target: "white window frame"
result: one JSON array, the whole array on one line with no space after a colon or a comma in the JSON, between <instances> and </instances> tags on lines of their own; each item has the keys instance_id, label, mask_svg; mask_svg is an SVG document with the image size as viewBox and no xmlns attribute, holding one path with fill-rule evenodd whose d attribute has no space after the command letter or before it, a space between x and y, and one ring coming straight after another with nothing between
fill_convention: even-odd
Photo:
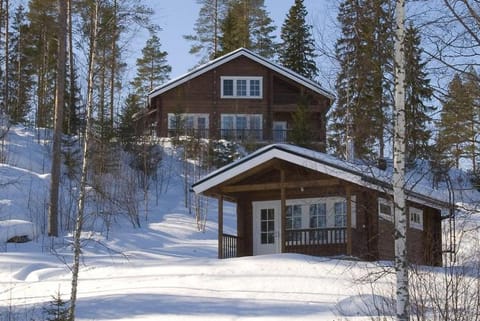
<instances>
[{"instance_id":1,"label":"white window frame","mask_svg":"<svg viewBox=\"0 0 480 321\"><path fill-rule=\"evenodd\" d=\"M347 215L346 197L338 196L332 196L330 197L313 198L299 199L290 199L286 200L286 206L296 205L300 205L302 208L302 224L301 229L315 229L315 227L310 227L310 205L318 204L322 203L326 204L326 225L318 228L324 228L326 229L338 227L340 226L335 226L335 203L344 202L345 204L345 215ZM352 194L351 199L351 227L356 229L356 196ZM347 219L345 219L345 223L348 224Z\"/></svg>"},{"instance_id":2,"label":"white window frame","mask_svg":"<svg viewBox=\"0 0 480 321\"><path fill-rule=\"evenodd\" d=\"M413 207L409 207L409 219L410 227L413 228L424 231L423 230L423 210L418 208Z\"/></svg>"},{"instance_id":3,"label":"white window frame","mask_svg":"<svg viewBox=\"0 0 480 321\"><path fill-rule=\"evenodd\" d=\"M237 131L245 131L247 132L255 130L258 131L258 135L257 139L262 140L263 138L263 114L221 114L220 127L221 136L222 138L226 135L222 134L224 130L231 130L234 137L237 138ZM246 128L237 128L237 117L246 117ZM228 117L233 117L232 128L224 128L224 119ZM253 123L252 120L255 116L259 118L259 124L260 128L251 128Z\"/></svg>"},{"instance_id":4,"label":"white window frame","mask_svg":"<svg viewBox=\"0 0 480 321\"><path fill-rule=\"evenodd\" d=\"M253 76L221 76L221 98L224 99L263 99L263 77ZM233 80L233 95L224 95L224 80ZM237 94L237 80L246 80L246 94L245 96ZM259 81L259 95L251 95L250 85L251 87L251 81Z\"/></svg>"},{"instance_id":5,"label":"white window frame","mask_svg":"<svg viewBox=\"0 0 480 321\"><path fill-rule=\"evenodd\" d=\"M380 217L389 221L393 222L394 220L394 213L393 202L384 198L378 198L378 213ZM390 209L390 214L388 214L384 212L382 212L382 206L389 207Z\"/></svg>"},{"instance_id":6,"label":"white window frame","mask_svg":"<svg viewBox=\"0 0 480 321\"><path fill-rule=\"evenodd\" d=\"M183 114L168 113L168 130L178 129L177 128L173 126L173 121L175 117L179 116L184 120L188 117L192 117L194 121L193 122L193 129L199 129L198 124L198 118L202 118L206 119L205 127L205 131L209 129L209 114L207 113L181 113Z\"/></svg>"}]
</instances>

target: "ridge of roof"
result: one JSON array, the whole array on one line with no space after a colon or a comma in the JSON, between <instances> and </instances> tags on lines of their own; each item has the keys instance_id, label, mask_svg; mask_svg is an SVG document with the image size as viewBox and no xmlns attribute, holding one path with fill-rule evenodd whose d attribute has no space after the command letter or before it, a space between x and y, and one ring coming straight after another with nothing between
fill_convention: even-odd
<instances>
[{"instance_id":1,"label":"ridge of roof","mask_svg":"<svg viewBox=\"0 0 480 321\"><path fill-rule=\"evenodd\" d=\"M389 193L393 192L391 180L391 172L380 169L370 165L352 163L335 157L335 156L288 144L272 144L263 147L250 154L207 175L196 182L191 186L196 193L201 193L206 190L221 183L231 175L235 176L237 171L249 166L253 167L274 158L277 158L320 171L327 169L330 174L351 182L355 184L360 184L368 188L380 190ZM445 209L449 208L451 200L449 193L445 188L433 187L430 180L424 181L426 175L421 170L409 171L406 178L407 182L406 194L410 199L428 203L435 207ZM480 194L476 193L476 198L480 198Z\"/></svg>"},{"instance_id":2,"label":"ridge of roof","mask_svg":"<svg viewBox=\"0 0 480 321\"><path fill-rule=\"evenodd\" d=\"M173 79L166 83L158 86L148 93L148 98L149 100L158 95L199 76L223 64L241 56L244 56L297 82L314 91L327 97L332 103L335 98L335 96L316 82L305 77L287 68L273 62L245 48L238 48L238 49L208 62L178 77Z\"/></svg>"}]
</instances>

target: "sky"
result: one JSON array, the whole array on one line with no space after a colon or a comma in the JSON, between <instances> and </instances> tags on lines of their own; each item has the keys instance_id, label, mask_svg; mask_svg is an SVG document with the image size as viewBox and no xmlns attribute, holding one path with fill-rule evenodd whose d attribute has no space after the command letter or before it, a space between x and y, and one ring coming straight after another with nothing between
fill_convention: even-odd
<instances>
[{"instance_id":1,"label":"sky","mask_svg":"<svg viewBox=\"0 0 480 321\"><path fill-rule=\"evenodd\" d=\"M191 45L192 44L182 38L183 35L192 34L195 22L197 18L200 7L195 0L145 0L144 3L155 11L153 21L161 27L160 37L162 44L162 49L168 53L167 61L172 67L171 78L175 78L183 74L196 65L198 58L188 53ZM304 4L308 12L307 23L314 24L322 29L335 18L335 1L327 0L305 0ZM265 7L274 23L277 27L276 33L278 38L280 29L290 8L293 4L295 0L265 0ZM142 35L135 38L136 46L142 48L145 43L147 35Z\"/></svg>"}]
</instances>

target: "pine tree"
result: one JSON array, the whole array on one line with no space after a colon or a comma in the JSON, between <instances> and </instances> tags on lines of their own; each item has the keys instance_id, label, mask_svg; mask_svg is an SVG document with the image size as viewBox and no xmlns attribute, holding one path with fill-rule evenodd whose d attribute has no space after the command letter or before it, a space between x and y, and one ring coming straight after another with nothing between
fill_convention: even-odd
<instances>
[{"instance_id":1,"label":"pine tree","mask_svg":"<svg viewBox=\"0 0 480 321\"><path fill-rule=\"evenodd\" d=\"M48 304L48 306L44 307L43 311L46 316L45 321L69 321L68 312L68 302L64 301L61 297L60 291L57 293Z\"/></svg>"},{"instance_id":2,"label":"pine tree","mask_svg":"<svg viewBox=\"0 0 480 321\"><path fill-rule=\"evenodd\" d=\"M389 0L358 1L346 0L341 3L339 10L338 19L341 26L341 35L336 44L336 55L340 65L340 71L336 80L337 98L337 103L331 115L332 121L330 127L331 132L330 145L337 154L346 154L347 140L353 140L355 153L358 158L384 158L386 134L391 129L392 105L391 89L393 40L392 23L392 12Z\"/></svg>"},{"instance_id":3,"label":"pine tree","mask_svg":"<svg viewBox=\"0 0 480 321\"><path fill-rule=\"evenodd\" d=\"M221 34L219 38L219 44L220 48L217 54L217 57L228 53L242 47L249 49L268 59L274 58L276 45L272 34L275 28L265 9L263 0L233 0L230 4L225 18L221 22Z\"/></svg>"},{"instance_id":4,"label":"pine tree","mask_svg":"<svg viewBox=\"0 0 480 321\"><path fill-rule=\"evenodd\" d=\"M161 42L157 35L153 34L147 41L145 46L142 50L142 57L137 59L136 63L137 69L137 74L132 83L137 95L145 105L147 96L149 92L169 79L169 75L171 71L171 66L168 65L166 60L167 52L161 50Z\"/></svg>"},{"instance_id":5,"label":"pine tree","mask_svg":"<svg viewBox=\"0 0 480 321\"><path fill-rule=\"evenodd\" d=\"M290 9L281 30L281 36L282 42L279 48L279 60L282 65L310 79L314 79L318 74L318 69L314 60L316 56L314 40L311 33L312 26L306 24L305 18L307 14L307 11L302 0L295 0L295 4Z\"/></svg>"},{"instance_id":6,"label":"pine tree","mask_svg":"<svg viewBox=\"0 0 480 321\"><path fill-rule=\"evenodd\" d=\"M198 18L197 19L194 26L194 30L195 34L191 35L185 35L184 38L192 43L189 53L200 56L200 65L207 62L218 56L220 31L220 21L224 19L227 10L228 4L232 0L197 0L197 3L201 5Z\"/></svg>"},{"instance_id":7,"label":"pine tree","mask_svg":"<svg viewBox=\"0 0 480 321\"><path fill-rule=\"evenodd\" d=\"M475 102L480 97L478 93L474 88L479 85L467 79L462 79L461 74L456 74L453 78L448 87L448 93L442 107L440 120L437 126L438 128L437 147L444 158L453 160L452 166L459 168L461 163L461 158L468 158L472 163L472 167L476 162L476 158L477 150L476 146L477 134L480 130L478 106Z\"/></svg>"},{"instance_id":8,"label":"pine tree","mask_svg":"<svg viewBox=\"0 0 480 321\"><path fill-rule=\"evenodd\" d=\"M432 106L426 104L431 98L433 94L433 90L427 77L426 68L426 62L422 62L422 50L420 46L421 41L418 29L412 23L406 28L405 35L405 56L406 64L405 68L406 104L406 140L407 164L412 164L416 158L428 159L430 156L429 142L433 132L428 128L431 121L430 114L436 109Z\"/></svg>"}]
</instances>

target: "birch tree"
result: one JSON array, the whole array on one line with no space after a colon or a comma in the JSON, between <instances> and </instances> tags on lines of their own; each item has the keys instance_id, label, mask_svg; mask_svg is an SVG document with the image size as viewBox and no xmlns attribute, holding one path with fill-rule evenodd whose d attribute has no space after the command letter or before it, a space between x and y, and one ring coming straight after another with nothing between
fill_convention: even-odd
<instances>
[{"instance_id":1,"label":"birch tree","mask_svg":"<svg viewBox=\"0 0 480 321\"><path fill-rule=\"evenodd\" d=\"M407 223L405 187L405 151L406 141L405 118L405 56L404 52L405 26L405 0L396 0L395 17L395 34L394 57L395 76L394 135L394 164L393 181L395 229L395 248L396 292L396 319L399 321L409 321L409 316L408 261L406 244L407 238Z\"/></svg>"},{"instance_id":2,"label":"birch tree","mask_svg":"<svg viewBox=\"0 0 480 321\"><path fill-rule=\"evenodd\" d=\"M78 281L81 247L80 239L83 223L84 211L86 196L87 177L90 157L89 152L93 121L93 102L94 70L96 57L95 53L96 49L98 29L98 0L96 0L93 5L91 16L90 46L89 50L88 65L87 95L86 116L86 123L83 148L83 160L80 183L79 190L78 209L73 238L74 262L73 261L70 306L69 317L70 321L75 321L75 313Z\"/></svg>"}]
</instances>

